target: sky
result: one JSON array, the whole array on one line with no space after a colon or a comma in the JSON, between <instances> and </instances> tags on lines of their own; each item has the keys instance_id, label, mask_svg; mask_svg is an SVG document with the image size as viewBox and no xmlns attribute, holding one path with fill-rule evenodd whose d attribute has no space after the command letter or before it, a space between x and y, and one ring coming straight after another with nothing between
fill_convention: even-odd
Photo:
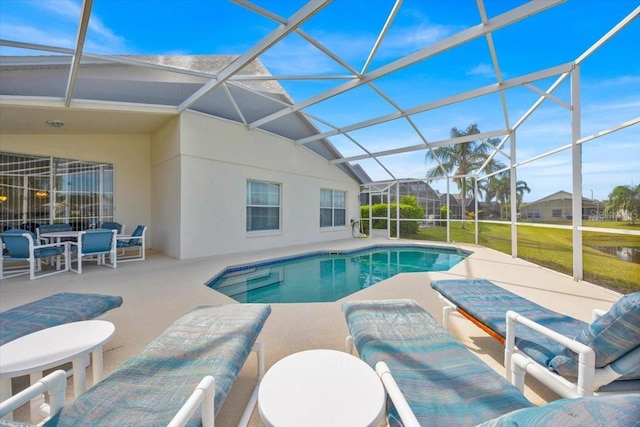
<instances>
[{"instance_id":1,"label":"sky","mask_svg":"<svg viewBox=\"0 0 640 427\"><path fill-rule=\"evenodd\" d=\"M293 33L259 57L273 76L323 76L332 78L321 80L299 79L280 82L294 101L302 101L346 82L345 76L357 72L371 72L480 23L480 14L475 0L404 0L388 31L369 63L368 59L395 2L388 0L333 0L300 28L347 64L350 70ZM277 27L278 23L237 4L221 0L94 0L84 51L97 54L203 55L244 53ZM366 86L328 99L303 110L340 128L496 83L497 76L486 38L479 38L373 81L374 88ZM637 0L570 0L491 34L501 77L504 81L573 61L640 4ZM536 90L547 90L558 76L531 83L533 87L519 87L505 91L504 100L498 93L412 115L412 124L403 118L350 132L348 136L371 152L422 144L421 134L429 142L448 139L452 127L463 129L475 122L483 133L514 126L540 96ZM581 138L587 137L640 117L640 18L636 19L580 65ZM0 39L67 48L74 48L82 2L73 0L0 0ZM634 125L582 145L582 196L604 200L616 185L640 185L640 124ZM571 142L570 84L568 78L516 132L516 162L523 162ZM561 190L572 192L571 149L519 166L516 178L525 181L531 190L523 199L530 202ZM380 158L391 175L372 160L359 161L372 179L413 178L422 179L434 165L426 162L424 150ZM306 4L303 0L254 1L285 20ZM484 7L490 19L526 1L484 0ZM329 139L345 157L365 153L349 139L341 135ZM51 54L0 46L0 55ZM496 158L507 165L511 151L508 141ZM431 183L441 191L447 191L444 180ZM321 132L331 129L321 122L314 122Z\"/></svg>"}]
</instances>

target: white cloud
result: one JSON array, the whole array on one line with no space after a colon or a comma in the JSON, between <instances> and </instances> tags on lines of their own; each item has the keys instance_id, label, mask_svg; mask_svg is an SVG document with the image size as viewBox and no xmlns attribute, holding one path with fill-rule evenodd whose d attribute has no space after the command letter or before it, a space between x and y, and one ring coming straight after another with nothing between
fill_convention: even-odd
<instances>
[{"instance_id":1,"label":"white cloud","mask_svg":"<svg viewBox=\"0 0 640 427\"><path fill-rule=\"evenodd\" d=\"M339 64L327 56L318 49L301 39L287 38L272 48L264 54L260 58L272 74L279 75L292 75L299 74L306 75L311 74L316 75L337 72L347 74L348 72Z\"/></svg>"},{"instance_id":2,"label":"white cloud","mask_svg":"<svg viewBox=\"0 0 640 427\"><path fill-rule=\"evenodd\" d=\"M469 70L467 70L466 75L473 76L479 76L491 78L495 78L495 72L493 68L490 64L481 63Z\"/></svg>"},{"instance_id":3,"label":"white cloud","mask_svg":"<svg viewBox=\"0 0 640 427\"><path fill-rule=\"evenodd\" d=\"M71 35L69 32L59 31L26 25L2 23L2 37L5 38L10 35L9 39L29 43L66 48L73 48L75 41L75 34Z\"/></svg>"},{"instance_id":4,"label":"white cloud","mask_svg":"<svg viewBox=\"0 0 640 427\"><path fill-rule=\"evenodd\" d=\"M80 20L81 6L80 2L69 0L61 1L28 1L24 3L26 20L12 16L3 20L1 28L2 38L49 46L75 49L78 27ZM84 50L88 52L102 54L127 53L125 39L106 26L94 12L90 19Z\"/></svg>"},{"instance_id":5,"label":"white cloud","mask_svg":"<svg viewBox=\"0 0 640 427\"><path fill-rule=\"evenodd\" d=\"M59 1L31 1L29 2L32 6L48 12L54 15L57 15L69 21L71 21L78 24L81 8L80 2L69 0L61 0Z\"/></svg>"},{"instance_id":6,"label":"white cloud","mask_svg":"<svg viewBox=\"0 0 640 427\"><path fill-rule=\"evenodd\" d=\"M636 75L622 75L614 78L608 79L599 79L592 82L590 84L591 87L602 87L623 86L635 84L640 84L640 76Z\"/></svg>"}]
</instances>

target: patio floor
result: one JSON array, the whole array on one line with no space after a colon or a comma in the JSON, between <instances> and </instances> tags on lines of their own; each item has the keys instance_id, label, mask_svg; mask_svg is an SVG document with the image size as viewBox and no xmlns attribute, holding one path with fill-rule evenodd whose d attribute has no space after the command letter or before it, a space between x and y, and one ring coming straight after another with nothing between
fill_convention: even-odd
<instances>
[{"instance_id":1,"label":"patio floor","mask_svg":"<svg viewBox=\"0 0 640 427\"><path fill-rule=\"evenodd\" d=\"M32 281L26 276L5 280L0 283L0 311L63 291L101 293L123 296L124 302L121 307L109 313L107 319L115 324L117 332L105 348L104 367L106 375L139 351L177 318L197 305L236 302L206 287L204 283L227 266L312 251L350 249L377 244L398 244L396 240L376 239L350 239L332 242L181 261L149 251L146 261L122 264L115 270L87 263L82 275L67 273ZM431 280L445 278L487 278L522 296L549 308L589 322L593 308L608 309L621 295L586 282L576 282L570 277L490 249L468 245L430 244L443 246L456 246L474 253L448 272L401 274L333 303L272 304L272 312L258 340L266 345L266 369L287 355L304 350L318 348L343 350L347 329L341 310L342 300L414 298L438 320L442 320L442 304L429 286ZM461 316L454 315L451 322L453 334L481 359L502 374L503 370L503 349L500 344ZM236 426L254 385L256 369L255 356L251 355L216 419L216 426ZM536 405L558 397L528 377L525 394ZM250 426L263 426L256 409L250 422ZM87 370L88 384L91 384L91 370ZM420 241L414 243L424 245L429 243Z\"/></svg>"}]
</instances>

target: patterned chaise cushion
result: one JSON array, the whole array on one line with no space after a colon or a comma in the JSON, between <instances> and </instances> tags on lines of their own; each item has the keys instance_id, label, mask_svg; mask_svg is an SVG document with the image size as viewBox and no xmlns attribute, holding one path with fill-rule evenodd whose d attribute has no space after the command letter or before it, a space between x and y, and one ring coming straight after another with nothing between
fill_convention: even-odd
<instances>
[{"instance_id":1,"label":"patterned chaise cushion","mask_svg":"<svg viewBox=\"0 0 640 427\"><path fill-rule=\"evenodd\" d=\"M486 422L477 427L508 427L523 426L568 427L640 427L640 394L621 395L593 396L574 399L561 399L547 404L541 407L518 410L495 419Z\"/></svg>"},{"instance_id":2,"label":"patterned chaise cushion","mask_svg":"<svg viewBox=\"0 0 640 427\"><path fill-rule=\"evenodd\" d=\"M261 304L231 304L215 306L199 306L176 321L161 335L144 348L140 353L128 360L104 379L79 397L46 423L45 426L93 426L110 427L134 426L139 427L166 426L191 394L195 387L204 376L211 375L215 378L215 413L217 414L252 348L255 341L271 311L270 305ZM200 425L199 412L187 425L192 426Z\"/></svg>"},{"instance_id":3,"label":"patterned chaise cushion","mask_svg":"<svg viewBox=\"0 0 640 427\"><path fill-rule=\"evenodd\" d=\"M94 319L112 309L120 307L123 301L122 297L106 295L83 293L58 293L50 296L0 313L0 345L37 331L47 328L71 322Z\"/></svg>"},{"instance_id":4,"label":"patterned chaise cushion","mask_svg":"<svg viewBox=\"0 0 640 427\"><path fill-rule=\"evenodd\" d=\"M574 337L589 324L584 322L548 309L515 294L485 279L453 279L432 281L430 286L443 296L503 338L506 338L506 311L512 310L540 324L565 336ZM564 346L536 332L524 327L516 327L516 346L539 364L547 367L551 360L563 350Z\"/></svg>"},{"instance_id":5,"label":"patterned chaise cushion","mask_svg":"<svg viewBox=\"0 0 640 427\"><path fill-rule=\"evenodd\" d=\"M383 300L379 301L357 301L343 303L343 309L351 335L361 358L373 368L378 361L384 361L389 367L393 376L421 425L443 426L448 425L471 426L514 410L533 405L501 376L474 355L444 330L429 313L412 300ZM401 424L394 408L390 408L388 415L390 426Z\"/></svg>"},{"instance_id":6,"label":"patterned chaise cushion","mask_svg":"<svg viewBox=\"0 0 640 427\"><path fill-rule=\"evenodd\" d=\"M575 340L589 346L594 350L596 358L595 364L596 368L601 368L610 364L639 346L640 346L640 291L624 296L614 304L608 312L587 326L575 336ZM569 349L563 349L562 353L551 360L550 366L559 373L567 378L573 379L577 377L578 356ZM617 372L623 374L622 379L635 379L640 378L638 366L630 372Z\"/></svg>"}]
</instances>

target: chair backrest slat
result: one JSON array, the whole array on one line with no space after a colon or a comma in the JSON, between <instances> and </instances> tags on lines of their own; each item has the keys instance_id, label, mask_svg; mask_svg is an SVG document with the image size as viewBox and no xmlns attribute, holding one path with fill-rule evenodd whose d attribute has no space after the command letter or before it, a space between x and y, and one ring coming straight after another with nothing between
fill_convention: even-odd
<instances>
[{"instance_id":1,"label":"chair backrest slat","mask_svg":"<svg viewBox=\"0 0 640 427\"><path fill-rule=\"evenodd\" d=\"M146 227L143 225L138 225L134 231L131 235L133 237L141 237L144 233ZM140 246L142 243L142 239L141 239L135 238L137 239L131 239L126 243L130 246L134 246L135 245Z\"/></svg>"},{"instance_id":2,"label":"chair backrest slat","mask_svg":"<svg viewBox=\"0 0 640 427\"><path fill-rule=\"evenodd\" d=\"M63 223L57 223L55 224L46 224L40 225L38 229L40 234L53 232L66 231L71 231L72 229L71 225Z\"/></svg>"},{"instance_id":3,"label":"chair backrest slat","mask_svg":"<svg viewBox=\"0 0 640 427\"><path fill-rule=\"evenodd\" d=\"M123 233L123 225L117 222L105 222L101 224L100 228L102 229L106 229L115 230L119 234Z\"/></svg>"},{"instance_id":4,"label":"chair backrest slat","mask_svg":"<svg viewBox=\"0 0 640 427\"><path fill-rule=\"evenodd\" d=\"M12 229L0 234L0 238L4 243L9 256L10 258L28 259L30 255L29 250L29 236L31 236L34 245L37 240L33 234L29 231L21 229Z\"/></svg>"},{"instance_id":5,"label":"chair backrest slat","mask_svg":"<svg viewBox=\"0 0 640 427\"><path fill-rule=\"evenodd\" d=\"M112 249L113 235L113 230L99 229L95 230L88 230L84 232L81 232L82 244L82 253L84 254L104 252L108 252Z\"/></svg>"}]
</instances>

